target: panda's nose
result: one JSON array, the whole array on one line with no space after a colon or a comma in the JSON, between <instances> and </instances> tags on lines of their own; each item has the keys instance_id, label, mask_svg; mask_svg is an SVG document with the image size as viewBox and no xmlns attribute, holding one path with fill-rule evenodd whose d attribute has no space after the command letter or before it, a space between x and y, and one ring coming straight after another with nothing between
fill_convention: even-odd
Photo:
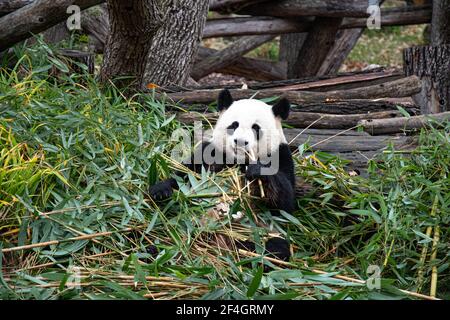
<instances>
[{"instance_id":1,"label":"panda's nose","mask_svg":"<svg viewBox=\"0 0 450 320\"><path fill-rule=\"evenodd\" d=\"M234 142L236 146L247 146L249 144L248 141L239 139L234 139Z\"/></svg>"}]
</instances>

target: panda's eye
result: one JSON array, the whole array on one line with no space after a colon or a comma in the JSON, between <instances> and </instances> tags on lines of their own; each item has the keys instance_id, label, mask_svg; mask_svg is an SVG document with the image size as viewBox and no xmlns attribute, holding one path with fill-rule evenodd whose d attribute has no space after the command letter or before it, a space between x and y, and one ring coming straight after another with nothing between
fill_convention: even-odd
<instances>
[{"instance_id":1,"label":"panda's eye","mask_svg":"<svg viewBox=\"0 0 450 320\"><path fill-rule=\"evenodd\" d=\"M262 133L261 133L260 129L261 129L259 125L258 124L254 124L252 127L252 129L255 133L257 141L258 140L260 139Z\"/></svg>"},{"instance_id":2,"label":"panda's eye","mask_svg":"<svg viewBox=\"0 0 450 320\"><path fill-rule=\"evenodd\" d=\"M236 121L234 121L231 125L227 127L227 131L230 135L231 134L239 127L239 123Z\"/></svg>"}]
</instances>

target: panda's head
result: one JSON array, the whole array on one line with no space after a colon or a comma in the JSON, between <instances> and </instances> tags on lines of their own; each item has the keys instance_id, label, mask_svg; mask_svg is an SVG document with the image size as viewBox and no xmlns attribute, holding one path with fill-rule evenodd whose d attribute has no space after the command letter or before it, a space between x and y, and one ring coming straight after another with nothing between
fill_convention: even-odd
<instances>
[{"instance_id":1,"label":"panda's head","mask_svg":"<svg viewBox=\"0 0 450 320\"><path fill-rule=\"evenodd\" d=\"M227 159L233 158L238 163L243 163L248 159L262 159L270 156L282 143L286 143L286 139L283 133L281 121L288 118L290 110L290 104L287 99L282 99L273 106L271 106L261 101L253 99L249 99L234 101L229 91L225 89L219 94L218 101L219 118L213 131L212 139L212 143L227 156Z\"/></svg>"}]
</instances>

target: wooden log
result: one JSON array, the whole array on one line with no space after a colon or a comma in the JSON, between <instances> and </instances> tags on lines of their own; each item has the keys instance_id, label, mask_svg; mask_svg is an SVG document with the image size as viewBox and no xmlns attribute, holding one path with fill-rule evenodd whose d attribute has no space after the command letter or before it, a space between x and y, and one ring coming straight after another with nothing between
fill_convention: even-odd
<instances>
[{"instance_id":1,"label":"wooden log","mask_svg":"<svg viewBox=\"0 0 450 320\"><path fill-rule=\"evenodd\" d=\"M280 0L270 2L252 5L241 10L237 13L247 15L254 15L286 17L311 16L340 17L367 17L367 0Z\"/></svg>"},{"instance_id":2,"label":"wooden log","mask_svg":"<svg viewBox=\"0 0 450 320\"><path fill-rule=\"evenodd\" d=\"M355 100L335 101L328 101L316 103L305 103L298 106L292 106L293 110L300 112L306 112L330 114L347 115L351 114L366 113L397 110L400 107L407 111L411 115L417 115L420 111L412 101L393 101L376 99L378 100L362 99L353 99Z\"/></svg>"},{"instance_id":3,"label":"wooden log","mask_svg":"<svg viewBox=\"0 0 450 320\"><path fill-rule=\"evenodd\" d=\"M88 10L82 13L81 26L83 30L89 37L89 43L92 51L99 53L103 53L110 26L109 21L107 8L105 4L96 7L95 10Z\"/></svg>"},{"instance_id":4,"label":"wooden log","mask_svg":"<svg viewBox=\"0 0 450 320\"><path fill-rule=\"evenodd\" d=\"M0 16L2 16L8 14L25 6L33 2L35 0L0 0Z\"/></svg>"},{"instance_id":5,"label":"wooden log","mask_svg":"<svg viewBox=\"0 0 450 320\"><path fill-rule=\"evenodd\" d=\"M339 115L303 112L291 112L289 118L283 122L286 124L298 128L303 128L308 127L318 129L347 129L356 127L361 120L381 119L397 117L401 117L401 113L397 111L384 111L380 112L376 112L363 114ZM215 123L218 117L218 113L207 113L203 114L192 112L178 114L177 119L182 122L190 125L196 121L207 121L210 123Z\"/></svg>"},{"instance_id":6,"label":"wooden log","mask_svg":"<svg viewBox=\"0 0 450 320\"><path fill-rule=\"evenodd\" d=\"M421 91L413 97L417 105L419 105L423 114L436 113L450 111L450 44L438 46L423 46L408 48L403 51L405 75L418 75L422 81L423 86Z\"/></svg>"},{"instance_id":7,"label":"wooden log","mask_svg":"<svg viewBox=\"0 0 450 320\"><path fill-rule=\"evenodd\" d=\"M283 96L289 99L291 103L298 104L313 102L318 102L338 100L359 99L393 98L408 97L421 91L421 81L415 76L405 78L385 83L366 87L347 90L322 92L298 91L290 91L284 92L283 90L271 89L257 91L253 90L229 90L235 99L247 99L251 97L258 99L267 98L277 96ZM201 90L172 93L168 93L167 96L174 101L182 101L187 104L215 102L221 89L216 90Z\"/></svg>"},{"instance_id":8,"label":"wooden log","mask_svg":"<svg viewBox=\"0 0 450 320\"><path fill-rule=\"evenodd\" d=\"M212 19L207 21L204 31L203 38L221 37L250 35L267 34L284 34L308 32L313 24L314 19L308 18L295 18L257 16L253 17L242 17L230 18ZM430 6L414 6L412 7L388 8L381 10L381 27L423 24L431 22L432 11ZM367 18L345 18L339 29L367 28Z\"/></svg>"},{"instance_id":9,"label":"wooden log","mask_svg":"<svg viewBox=\"0 0 450 320\"><path fill-rule=\"evenodd\" d=\"M198 80L207 75L213 72L223 68L232 64L236 59L265 43L273 39L275 37L272 35L262 35L260 36L250 36L244 37L238 40L226 48L208 57L199 63L194 66L190 76L195 80Z\"/></svg>"},{"instance_id":10,"label":"wooden log","mask_svg":"<svg viewBox=\"0 0 450 320\"><path fill-rule=\"evenodd\" d=\"M207 21L205 27L203 34L203 38L223 37L232 36L252 35L275 34L302 32L306 32L311 26L312 19L304 19L300 18L294 19L267 17L261 16L263 17L242 17L228 18L212 19Z\"/></svg>"},{"instance_id":11,"label":"wooden log","mask_svg":"<svg viewBox=\"0 0 450 320\"><path fill-rule=\"evenodd\" d=\"M216 70L216 72L241 76L251 80L264 81L269 81L286 79L286 64L282 62L274 62L267 60L256 59L244 57L239 57L229 65ZM219 52L216 50L204 47L199 47L197 58L197 63L202 61L214 54Z\"/></svg>"},{"instance_id":12,"label":"wooden log","mask_svg":"<svg viewBox=\"0 0 450 320\"><path fill-rule=\"evenodd\" d=\"M364 30L363 28L357 28L353 29L347 29L341 30L337 33L335 42L334 46L330 49L326 57L323 61L317 73L318 75L335 74L337 73L343 64L347 57L356 45Z\"/></svg>"},{"instance_id":13,"label":"wooden log","mask_svg":"<svg viewBox=\"0 0 450 320\"><path fill-rule=\"evenodd\" d=\"M256 3L265 2L269 0L210 0L209 9L209 10L214 11L218 11L222 13L229 13L234 12L240 10L245 7Z\"/></svg>"},{"instance_id":14,"label":"wooden log","mask_svg":"<svg viewBox=\"0 0 450 320\"><path fill-rule=\"evenodd\" d=\"M318 150L333 153L363 152L380 150L387 147L390 142L399 148L408 144L412 140L408 137L402 136L361 136L351 135L353 136L345 135L322 135L310 134L308 135L304 134L298 135L302 131L298 129L284 129L284 133L288 142L290 142L290 146L295 149L300 145L306 143L311 146L313 150Z\"/></svg>"},{"instance_id":15,"label":"wooden log","mask_svg":"<svg viewBox=\"0 0 450 320\"><path fill-rule=\"evenodd\" d=\"M352 29L345 29L339 30L336 36L335 43L329 51L320 68L317 73L318 75L335 74L337 73L343 64L347 57L356 45L364 30L364 28L356 28ZM383 4L384 0L379 1L379 7Z\"/></svg>"},{"instance_id":16,"label":"wooden log","mask_svg":"<svg viewBox=\"0 0 450 320\"><path fill-rule=\"evenodd\" d=\"M296 78L311 76L316 76L328 54L335 44L337 34L340 26L343 20L342 18L336 18L318 17L315 21L313 28L311 29L306 37L302 47L297 56L292 70L288 70L288 75L291 74Z\"/></svg>"},{"instance_id":17,"label":"wooden log","mask_svg":"<svg viewBox=\"0 0 450 320\"><path fill-rule=\"evenodd\" d=\"M385 70L382 68L363 71L349 72L332 75L317 76L298 79L291 79L266 82L252 82L248 83L248 88L254 90L270 89L291 90L327 91L336 90L343 90L374 85L386 82L400 79L404 77L403 71L393 69ZM196 89L219 89L223 86L213 85L204 85ZM227 89L237 89L241 88L241 85L229 85ZM173 88L173 91L180 91L180 89Z\"/></svg>"},{"instance_id":18,"label":"wooden log","mask_svg":"<svg viewBox=\"0 0 450 320\"><path fill-rule=\"evenodd\" d=\"M420 111L410 98L406 99L378 99L374 100L366 99L360 99L340 101L331 101L304 103L300 105L294 105L291 107L293 111L302 112L329 114L341 115L356 114L377 112L384 111L397 111L399 106L405 110L411 115L416 115L420 114ZM197 112L205 112L210 109L208 105L200 105L192 106L180 104L184 109Z\"/></svg>"},{"instance_id":19,"label":"wooden log","mask_svg":"<svg viewBox=\"0 0 450 320\"><path fill-rule=\"evenodd\" d=\"M450 112L444 112L431 115L427 115L408 117L401 117L393 119L383 119L363 120L358 124L367 132L372 135L388 134L399 133L406 131L410 131L419 129L427 127L441 124L446 125L450 119Z\"/></svg>"},{"instance_id":20,"label":"wooden log","mask_svg":"<svg viewBox=\"0 0 450 320\"><path fill-rule=\"evenodd\" d=\"M72 70L77 73L83 73L84 71L78 66L74 63L70 63L70 61L79 62L87 66L87 72L94 75L95 67L95 56L93 53L76 50L66 49L62 49L57 52L58 56L64 59L69 60L69 65Z\"/></svg>"},{"instance_id":21,"label":"wooden log","mask_svg":"<svg viewBox=\"0 0 450 320\"><path fill-rule=\"evenodd\" d=\"M301 31L296 31L297 33L282 34L280 38L279 53L279 60L285 62L287 66L287 79L297 79L296 72L295 66L297 62L298 53L300 52L303 47L305 41L308 34L306 33L299 33Z\"/></svg>"},{"instance_id":22,"label":"wooden log","mask_svg":"<svg viewBox=\"0 0 450 320\"><path fill-rule=\"evenodd\" d=\"M381 26L395 26L410 25L425 24L431 21L431 15L432 10L430 5L424 5L422 6L413 6L393 8L386 8L381 10ZM345 18L342 27L343 29L354 28L367 28L367 19L349 18Z\"/></svg>"},{"instance_id":23,"label":"wooden log","mask_svg":"<svg viewBox=\"0 0 450 320\"><path fill-rule=\"evenodd\" d=\"M0 51L7 49L13 45L30 37L32 33L37 34L61 22L66 20L69 15L66 11L68 6L73 5L78 5L82 10L103 2L102 0L40 0L25 6L5 16L0 19Z\"/></svg>"}]
</instances>

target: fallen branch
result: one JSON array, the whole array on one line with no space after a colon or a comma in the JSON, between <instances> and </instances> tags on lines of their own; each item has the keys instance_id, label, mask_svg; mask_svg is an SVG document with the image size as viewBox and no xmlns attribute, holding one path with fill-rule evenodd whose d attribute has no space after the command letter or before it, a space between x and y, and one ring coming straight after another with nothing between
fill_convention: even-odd
<instances>
[{"instance_id":1,"label":"fallen branch","mask_svg":"<svg viewBox=\"0 0 450 320\"><path fill-rule=\"evenodd\" d=\"M248 83L248 89L254 90L277 89L287 91L301 90L312 91L326 91L352 89L359 87L364 87L387 82L404 78L403 72L395 69L387 70L382 70L381 68L367 71L348 72L330 75L326 75L309 77L305 77L298 79L291 79L266 82L252 82ZM195 89L197 90L208 89L220 89L224 86L216 85L204 85ZM240 84L227 86L228 89L238 89L243 86ZM255 74L254 69L251 71ZM172 88L177 92L176 88Z\"/></svg>"},{"instance_id":2,"label":"fallen branch","mask_svg":"<svg viewBox=\"0 0 450 320\"><path fill-rule=\"evenodd\" d=\"M267 34L283 34L308 32L315 21L310 18L295 18L297 19L282 17L269 17L265 16L259 16L213 19L207 21L203 34L203 38ZM414 25L430 23L431 19L431 6L413 6L407 7L382 9L381 14L381 27L391 26ZM367 18L345 18L339 29L367 28Z\"/></svg>"},{"instance_id":3,"label":"fallen branch","mask_svg":"<svg viewBox=\"0 0 450 320\"><path fill-rule=\"evenodd\" d=\"M303 128L307 127L321 129L348 129L357 126L360 121L372 119L381 119L397 117L401 117L401 113L398 111L383 111L381 112L376 112L364 114L337 115L333 114L327 114L304 112L291 112L288 119L283 123L298 128ZM181 113L176 117L180 121L187 124L191 124L197 121L202 121L204 120L211 123L215 123L218 117L218 113L211 113L203 114L192 112L185 113Z\"/></svg>"},{"instance_id":4,"label":"fallen branch","mask_svg":"<svg viewBox=\"0 0 450 320\"><path fill-rule=\"evenodd\" d=\"M289 99L292 103L296 104L331 101L341 100L360 99L395 98L408 97L421 91L421 83L418 77L412 76L397 80L371 86L346 90L340 90L324 92L296 91L288 91L286 92L282 89L270 89L257 91L253 90L243 90L235 89L230 91L234 99L247 99L251 97L259 99L277 96L283 96ZM205 103L215 102L221 89L215 90L202 90L171 93L167 93L167 97L175 101L181 101L186 104Z\"/></svg>"},{"instance_id":5,"label":"fallen branch","mask_svg":"<svg viewBox=\"0 0 450 320\"><path fill-rule=\"evenodd\" d=\"M226 48L211 55L193 67L193 71L191 72L191 76L194 80L198 80L209 74L232 64L235 60L254 49L273 39L276 36L270 35L264 35L260 36L250 36L241 38Z\"/></svg>"},{"instance_id":6,"label":"fallen branch","mask_svg":"<svg viewBox=\"0 0 450 320\"><path fill-rule=\"evenodd\" d=\"M417 116L407 117L403 117L391 119L385 119L363 120L359 123L364 129L367 132L373 135L399 133L404 131L408 131L415 130L427 127L432 126L433 122L439 122L439 123L447 121L450 119L450 112L437 113L439 114Z\"/></svg>"},{"instance_id":7,"label":"fallen branch","mask_svg":"<svg viewBox=\"0 0 450 320\"><path fill-rule=\"evenodd\" d=\"M6 253L37 248L49 246L51 245L55 245L66 242L73 241L88 240L100 237L110 236L111 235L118 232L128 232L133 230L135 229L129 228L123 230L111 232L106 232L91 234L68 238L63 240L54 240L40 243L36 243L28 245L19 246L10 248L2 249L2 253Z\"/></svg>"},{"instance_id":8,"label":"fallen branch","mask_svg":"<svg viewBox=\"0 0 450 320\"><path fill-rule=\"evenodd\" d=\"M238 12L239 14L250 15L266 15L284 17L313 16L340 17L367 17L367 0L279 0L254 5L246 7Z\"/></svg>"},{"instance_id":9,"label":"fallen branch","mask_svg":"<svg viewBox=\"0 0 450 320\"><path fill-rule=\"evenodd\" d=\"M276 62L265 60L249 58L240 56L230 64L217 69L216 72L220 72L226 74L230 74L244 77L251 80L264 81L269 81L286 79L286 71L287 67L285 62ZM204 47L200 47L198 51L197 64L220 51L217 50Z\"/></svg>"},{"instance_id":10,"label":"fallen branch","mask_svg":"<svg viewBox=\"0 0 450 320\"><path fill-rule=\"evenodd\" d=\"M35 0L0 0L0 16L2 16L8 14L25 6L32 3Z\"/></svg>"},{"instance_id":11,"label":"fallen branch","mask_svg":"<svg viewBox=\"0 0 450 320\"><path fill-rule=\"evenodd\" d=\"M66 20L69 15L66 11L70 5L78 5L81 10L85 9L103 2L103 0L42 0L35 1L1 18L0 19L0 51L7 49L15 44L28 38L33 34L37 34L61 22Z\"/></svg>"},{"instance_id":12,"label":"fallen branch","mask_svg":"<svg viewBox=\"0 0 450 320\"><path fill-rule=\"evenodd\" d=\"M214 11L218 11L222 13L224 13L236 11L241 9L245 7L256 3L268 1L269 0L210 0L209 9L209 10Z\"/></svg>"}]
</instances>

